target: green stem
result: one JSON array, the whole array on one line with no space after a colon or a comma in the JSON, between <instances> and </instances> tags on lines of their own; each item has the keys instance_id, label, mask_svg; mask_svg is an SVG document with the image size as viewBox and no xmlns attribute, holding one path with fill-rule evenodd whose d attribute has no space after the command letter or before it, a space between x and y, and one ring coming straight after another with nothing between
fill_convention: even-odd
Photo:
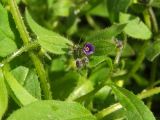
<instances>
[{"instance_id":1,"label":"green stem","mask_svg":"<svg viewBox=\"0 0 160 120\"><path fill-rule=\"evenodd\" d=\"M109 107L104 109L96 114L94 115L96 116L98 120L103 118L103 117L108 115L122 108L121 104L119 103L115 103L117 104L112 105Z\"/></svg>"},{"instance_id":2,"label":"green stem","mask_svg":"<svg viewBox=\"0 0 160 120\"><path fill-rule=\"evenodd\" d=\"M126 77L127 81L131 76L132 78L132 75L134 75L140 67L141 66L143 61L145 58L145 52L148 46L148 41L145 41L139 52L136 60L132 68L129 72Z\"/></svg>"},{"instance_id":3,"label":"green stem","mask_svg":"<svg viewBox=\"0 0 160 120\"><path fill-rule=\"evenodd\" d=\"M146 91L142 92L139 94L138 95L139 98L142 99L150 97L156 94L160 93L160 87L157 87L150 89Z\"/></svg>"},{"instance_id":4,"label":"green stem","mask_svg":"<svg viewBox=\"0 0 160 120\"><path fill-rule=\"evenodd\" d=\"M52 96L50 90L50 86L48 82L47 81L47 74L41 61L34 53L30 52L29 54L30 56L33 60L33 62L36 67L36 69L40 79L41 85L43 89L44 95L45 93L45 98L48 99L52 99Z\"/></svg>"},{"instance_id":5,"label":"green stem","mask_svg":"<svg viewBox=\"0 0 160 120\"><path fill-rule=\"evenodd\" d=\"M20 13L18 9L18 7L15 0L9 0L10 10L14 19L15 22L18 30L19 30L20 34L21 37L25 45L29 43L30 39L30 38L27 31L23 21Z\"/></svg>"},{"instance_id":6,"label":"green stem","mask_svg":"<svg viewBox=\"0 0 160 120\"><path fill-rule=\"evenodd\" d=\"M150 8L149 11L152 22L154 31L157 33L158 33L158 23L156 17L152 8Z\"/></svg>"},{"instance_id":7,"label":"green stem","mask_svg":"<svg viewBox=\"0 0 160 120\"><path fill-rule=\"evenodd\" d=\"M47 78L44 67L40 60L33 52L29 52L29 55L34 64L40 79L41 86L44 94L44 98L46 99L50 99L52 98L49 85L47 79ZM17 27L19 32L24 44L25 45L29 44L30 40L31 40L25 26L20 13L18 9L18 7L15 0L9 0L10 10L11 12Z\"/></svg>"},{"instance_id":8,"label":"green stem","mask_svg":"<svg viewBox=\"0 0 160 120\"><path fill-rule=\"evenodd\" d=\"M156 78L156 72L158 61L159 60L155 59L152 64L151 71L151 76L150 81L151 79L151 84L153 84ZM149 11L152 22L154 31L156 32L154 33L158 33L158 25L156 17L152 8L150 8Z\"/></svg>"},{"instance_id":9,"label":"green stem","mask_svg":"<svg viewBox=\"0 0 160 120\"><path fill-rule=\"evenodd\" d=\"M156 79L157 68L158 60L159 59L155 59L152 64L151 69L150 81L152 85L155 81Z\"/></svg>"},{"instance_id":10,"label":"green stem","mask_svg":"<svg viewBox=\"0 0 160 120\"><path fill-rule=\"evenodd\" d=\"M89 15L86 15L86 18L90 26L94 28L95 30L99 30L100 28L95 22L93 18Z\"/></svg>"},{"instance_id":11,"label":"green stem","mask_svg":"<svg viewBox=\"0 0 160 120\"><path fill-rule=\"evenodd\" d=\"M119 103L115 103L115 104L109 107L102 110L95 114L95 116L99 119L101 119L110 114L116 111L121 109L122 107L123 106ZM160 93L160 87L156 87L156 88L151 89L144 92L142 92L136 96L140 99L145 99L146 98L154 95Z\"/></svg>"},{"instance_id":12,"label":"green stem","mask_svg":"<svg viewBox=\"0 0 160 120\"><path fill-rule=\"evenodd\" d=\"M27 52L27 51L35 49L39 47L39 45L37 41L36 42L32 42L23 47L22 47L9 56L0 63L0 67L2 67L6 64L10 62L18 56L25 52Z\"/></svg>"},{"instance_id":13,"label":"green stem","mask_svg":"<svg viewBox=\"0 0 160 120\"><path fill-rule=\"evenodd\" d=\"M149 29L153 28L152 27L150 17L149 10L147 9L145 10L144 10L143 14L144 20Z\"/></svg>"},{"instance_id":14,"label":"green stem","mask_svg":"<svg viewBox=\"0 0 160 120\"><path fill-rule=\"evenodd\" d=\"M151 84L150 88L152 88L152 84L155 82L157 73L157 69L158 59L156 58L153 62L151 66L150 80L150 84ZM153 25L153 29L155 33L158 33L158 25L156 17L152 8L150 8L149 11L150 17ZM148 107L151 108L152 104L152 97L150 98L149 99L147 103Z\"/></svg>"}]
</instances>

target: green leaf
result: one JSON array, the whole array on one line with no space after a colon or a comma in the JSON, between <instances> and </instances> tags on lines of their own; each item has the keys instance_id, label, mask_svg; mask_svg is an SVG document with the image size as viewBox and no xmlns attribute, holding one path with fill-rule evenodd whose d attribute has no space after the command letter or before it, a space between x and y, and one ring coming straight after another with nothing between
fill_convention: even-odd
<instances>
[{"instance_id":1,"label":"green leaf","mask_svg":"<svg viewBox=\"0 0 160 120\"><path fill-rule=\"evenodd\" d=\"M24 85L25 81L26 78L29 71L29 69L23 66L19 66L17 67L11 71L15 78L16 79L17 79L20 84L23 85Z\"/></svg>"},{"instance_id":2,"label":"green leaf","mask_svg":"<svg viewBox=\"0 0 160 120\"><path fill-rule=\"evenodd\" d=\"M92 68L93 67L94 67L103 62L108 58L105 56L91 56L90 59L89 65L88 66Z\"/></svg>"},{"instance_id":3,"label":"green leaf","mask_svg":"<svg viewBox=\"0 0 160 120\"><path fill-rule=\"evenodd\" d=\"M35 97L41 99L41 93L40 84L38 80L38 76L37 76L35 71L32 69L27 68L23 66L19 66L17 67L11 71L14 76L16 80L18 80L19 83L24 86L29 93Z\"/></svg>"},{"instance_id":4,"label":"green leaf","mask_svg":"<svg viewBox=\"0 0 160 120\"><path fill-rule=\"evenodd\" d=\"M3 7L0 3L0 14L1 12L0 17L0 57L5 57L11 53L16 50L17 47L14 41L15 38L13 33L10 27L10 23L9 22L7 10L6 11L4 7L3 9Z\"/></svg>"},{"instance_id":5,"label":"green leaf","mask_svg":"<svg viewBox=\"0 0 160 120\"><path fill-rule=\"evenodd\" d=\"M123 88L113 85L111 85L112 88L119 101L125 109L126 115L126 116L128 119L129 120L155 120L155 119L152 113L146 105L144 105L144 103L135 95L131 92Z\"/></svg>"},{"instance_id":6,"label":"green leaf","mask_svg":"<svg viewBox=\"0 0 160 120\"><path fill-rule=\"evenodd\" d=\"M150 1L149 5L153 7L160 8L160 0L150 0Z\"/></svg>"},{"instance_id":7,"label":"green leaf","mask_svg":"<svg viewBox=\"0 0 160 120\"><path fill-rule=\"evenodd\" d=\"M43 120L41 119L48 120L96 120L96 119L89 111L79 104L74 102L66 102L50 100L45 100L47 101L38 101L34 103L20 109L13 113L7 120L22 120L23 117L23 120L30 120L28 119L37 120Z\"/></svg>"},{"instance_id":8,"label":"green leaf","mask_svg":"<svg viewBox=\"0 0 160 120\"><path fill-rule=\"evenodd\" d=\"M89 80L93 82L93 86L97 86L107 81L110 74L110 72L112 68L108 68L108 67L106 64L107 68L102 68L98 69L95 71L93 71L93 72L89 78Z\"/></svg>"},{"instance_id":9,"label":"green leaf","mask_svg":"<svg viewBox=\"0 0 160 120\"><path fill-rule=\"evenodd\" d=\"M85 2L87 3L83 2L78 2L81 4L78 4L78 6L79 9L82 15L83 12L83 14L87 14L85 13L93 9L99 5L103 0L100 1L96 0L91 0L89 1ZM80 5L82 8L79 7Z\"/></svg>"},{"instance_id":10,"label":"green leaf","mask_svg":"<svg viewBox=\"0 0 160 120\"><path fill-rule=\"evenodd\" d=\"M94 83L93 82L88 80L85 78L80 78L83 79L84 83L76 86L74 90L75 91L72 91L66 100L71 101L75 100L75 99L79 98L84 95L85 95L90 92L94 90Z\"/></svg>"},{"instance_id":11,"label":"green leaf","mask_svg":"<svg viewBox=\"0 0 160 120\"><path fill-rule=\"evenodd\" d=\"M1 68L0 70L0 120L2 119L2 117L4 114L7 108L8 104L8 95L7 90L4 79L3 74Z\"/></svg>"},{"instance_id":12,"label":"green leaf","mask_svg":"<svg viewBox=\"0 0 160 120\"><path fill-rule=\"evenodd\" d=\"M95 49L94 56L100 56L109 55L111 51L116 51L116 44L114 42L110 41L102 41L104 42L101 41L99 42L95 42L91 43L95 46Z\"/></svg>"},{"instance_id":13,"label":"green leaf","mask_svg":"<svg viewBox=\"0 0 160 120\"><path fill-rule=\"evenodd\" d=\"M10 90L10 93L12 97L16 102L17 104L21 106L21 105L24 106L33 102L37 101L37 99L32 96L23 86L19 83L11 73L9 70L9 67L5 65L3 68L3 72L6 80L6 82Z\"/></svg>"},{"instance_id":14,"label":"green leaf","mask_svg":"<svg viewBox=\"0 0 160 120\"><path fill-rule=\"evenodd\" d=\"M125 116L125 112L124 109L120 109L104 117L102 120L126 120Z\"/></svg>"},{"instance_id":15,"label":"green leaf","mask_svg":"<svg viewBox=\"0 0 160 120\"><path fill-rule=\"evenodd\" d=\"M69 11L72 6L72 1L70 0L55 0L51 2L53 3L51 4L50 5L50 9L53 10L53 15L56 16L61 16L65 17L69 15Z\"/></svg>"},{"instance_id":16,"label":"green leaf","mask_svg":"<svg viewBox=\"0 0 160 120\"><path fill-rule=\"evenodd\" d=\"M64 71L66 67L65 62L66 62L65 57L61 57L59 58L53 59L51 64L51 68L50 68L52 72L57 71Z\"/></svg>"},{"instance_id":17,"label":"green leaf","mask_svg":"<svg viewBox=\"0 0 160 120\"><path fill-rule=\"evenodd\" d=\"M124 47L122 51L122 57L133 56L135 53L132 47L130 47L132 46L127 43Z\"/></svg>"},{"instance_id":18,"label":"green leaf","mask_svg":"<svg viewBox=\"0 0 160 120\"><path fill-rule=\"evenodd\" d=\"M158 40L156 41L148 47L147 52L146 50L146 55L148 60L152 61L160 55L160 40Z\"/></svg>"},{"instance_id":19,"label":"green leaf","mask_svg":"<svg viewBox=\"0 0 160 120\"><path fill-rule=\"evenodd\" d=\"M147 81L144 77L137 74L135 74L132 76L136 83L140 86L145 86L149 85L148 79Z\"/></svg>"},{"instance_id":20,"label":"green leaf","mask_svg":"<svg viewBox=\"0 0 160 120\"><path fill-rule=\"evenodd\" d=\"M86 36L85 40L87 41L85 42L101 42L101 39L103 41L107 40L105 41L109 40L113 39L112 38L116 36L122 32L126 25L127 24L115 24L109 27L98 31L93 31L95 32L90 33L90 35Z\"/></svg>"},{"instance_id":21,"label":"green leaf","mask_svg":"<svg viewBox=\"0 0 160 120\"><path fill-rule=\"evenodd\" d=\"M143 40L147 40L151 38L152 34L148 27L141 21L139 17L135 17L129 14L123 13L121 13L120 16L120 23L128 23L124 29L124 32L128 35L134 38Z\"/></svg>"},{"instance_id":22,"label":"green leaf","mask_svg":"<svg viewBox=\"0 0 160 120\"><path fill-rule=\"evenodd\" d=\"M25 81L24 86L29 93L33 96L38 99L41 99L41 90L40 85L37 74L36 73L35 69L30 69L27 76Z\"/></svg>"},{"instance_id":23,"label":"green leaf","mask_svg":"<svg viewBox=\"0 0 160 120\"><path fill-rule=\"evenodd\" d=\"M92 33L85 38L86 42L92 43L95 47L95 51L94 55L97 56L101 56L105 55L110 54L111 51L115 51L116 49L116 45L114 40L113 39L114 37L122 32L126 25L127 24L115 24L111 26L111 27L103 29L99 31L96 31Z\"/></svg>"},{"instance_id":24,"label":"green leaf","mask_svg":"<svg viewBox=\"0 0 160 120\"><path fill-rule=\"evenodd\" d=\"M124 57L133 56L135 53L132 47L127 43L122 50L122 57ZM117 50L112 51L114 50L110 51L109 55L113 56L117 56L116 55Z\"/></svg>"},{"instance_id":25,"label":"green leaf","mask_svg":"<svg viewBox=\"0 0 160 120\"><path fill-rule=\"evenodd\" d=\"M102 2L95 7L89 11L88 12L87 14L96 15L94 16L108 17L109 15L107 8L106 10L107 6L106 8L106 4L105 0L102 1L104 2Z\"/></svg>"},{"instance_id":26,"label":"green leaf","mask_svg":"<svg viewBox=\"0 0 160 120\"><path fill-rule=\"evenodd\" d=\"M78 82L78 80L80 76L77 72L73 71L75 72L71 71L67 71L69 72L66 74L63 73L61 76L61 78L58 78L54 80L51 84L55 84L54 85L52 88L53 93L53 97L54 99L65 100L74 89L76 86Z\"/></svg>"},{"instance_id":27,"label":"green leaf","mask_svg":"<svg viewBox=\"0 0 160 120\"><path fill-rule=\"evenodd\" d=\"M93 67L95 67L103 62L109 63L111 60L111 59L105 56L91 56L90 58L89 65L88 66L92 68ZM111 65L111 67L112 67L112 66Z\"/></svg>"},{"instance_id":28,"label":"green leaf","mask_svg":"<svg viewBox=\"0 0 160 120\"><path fill-rule=\"evenodd\" d=\"M8 0L1 0L3 4L7 4L8 2ZM16 0L17 4L22 0Z\"/></svg>"},{"instance_id":29,"label":"green leaf","mask_svg":"<svg viewBox=\"0 0 160 120\"><path fill-rule=\"evenodd\" d=\"M109 12L109 18L112 22L117 21L118 21L120 11L121 12L126 12L131 2L131 0L105 0L107 1L106 5L107 3L108 14Z\"/></svg>"},{"instance_id":30,"label":"green leaf","mask_svg":"<svg viewBox=\"0 0 160 120\"><path fill-rule=\"evenodd\" d=\"M29 14L30 13L26 12L26 18L29 25L32 30L36 35L39 43L42 47L44 49L52 53L57 54L64 54L68 51L65 50L69 50L69 49L73 44L72 42L58 34L52 31L50 31L37 24L32 18Z\"/></svg>"}]
</instances>

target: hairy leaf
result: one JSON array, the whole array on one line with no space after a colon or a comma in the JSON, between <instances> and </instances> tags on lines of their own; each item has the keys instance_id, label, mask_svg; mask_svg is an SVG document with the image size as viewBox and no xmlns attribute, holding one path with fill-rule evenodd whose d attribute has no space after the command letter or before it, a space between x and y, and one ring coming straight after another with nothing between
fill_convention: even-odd
<instances>
[{"instance_id":1,"label":"hairy leaf","mask_svg":"<svg viewBox=\"0 0 160 120\"><path fill-rule=\"evenodd\" d=\"M112 89L113 89L114 93L117 97L119 101L125 109L126 113L126 118L127 116L128 120L155 120L155 119L152 113L147 106L145 106L143 102L135 95L131 92L123 88L113 85L111 85Z\"/></svg>"},{"instance_id":2,"label":"hairy leaf","mask_svg":"<svg viewBox=\"0 0 160 120\"><path fill-rule=\"evenodd\" d=\"M141 21L139 17L135 17L129 14L123 13L121 13L120 16L120 22L123 23L128 23L124 29L124 32L128 35L134 38L140 39L143 40L147 40L151 38L152 34L148 27Z\"/></svg>"},{"instance_id":3,"label":"hairy leaf","mask_svg":"<svg viewBox=\"0 0 160 120\"><path fill-rule=\"evenodd\" d=\"M32 18L27 11L26 14L27 21L29 25L32 30L36 35L39 43L42 47L44 49L52 53L57 54L64 54L68 51L65 50L69 50L70 46L74 45L72 43L72 42L58 34L52 31L50 31L37 24Z\"/></svg>"}]
</instances>

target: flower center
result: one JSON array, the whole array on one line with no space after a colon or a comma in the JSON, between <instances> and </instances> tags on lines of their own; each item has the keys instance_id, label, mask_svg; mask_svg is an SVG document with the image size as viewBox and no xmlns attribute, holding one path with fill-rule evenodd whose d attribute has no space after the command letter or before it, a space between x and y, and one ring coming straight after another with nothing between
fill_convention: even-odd
<instances>
[{"instance_id":1,"label":"flower center","mask_svg":"<svg viewBox=\"0 0 160 120\"><path fill-rule=\"evenodd\" d=\"M85 52L86 50L87 52L91 49L90 48L86 46L85 48Z\"/></svg>"}]
</instances>

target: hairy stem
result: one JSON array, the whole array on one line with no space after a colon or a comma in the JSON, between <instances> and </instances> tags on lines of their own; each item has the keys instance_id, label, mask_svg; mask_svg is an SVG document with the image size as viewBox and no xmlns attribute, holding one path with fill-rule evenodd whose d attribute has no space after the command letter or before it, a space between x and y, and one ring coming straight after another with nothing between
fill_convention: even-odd
<instances>
[{"instance_id":1,"label":"hairy stem","mask_svg":"<svg viewBox=\"0 0 160 120\"><path fill-rule=\"evenodd\" d=\"M34 64L40 79L41 86L44 94L44 98L46 99L50 99L52 98L49 85L47 79L46 73L43 65L41 62L41 61L33 52L29 52L29 55ZM30 38L25 26L20 13L18 9L18 7L15 0L9 0L10 10L11 12L17 27L19 32L24 44L25 45L29 44L30 40Z\"/></svg>"},{"instance_id":2,"label":"hairy stem","mask_svg":"<svg viewBox=\"0 0 160 120\"><path fill-rule=\"evenodd\" d=\"M32 42L28 44L27 45L22 47L13 53L5 59L0 63L0 67L2 67L6 64L10 62L18 56L25 52L27 52L27 51L35 49L39 47L39 45L37 41L36 42Z\"/></svg>"}]
</instances>

